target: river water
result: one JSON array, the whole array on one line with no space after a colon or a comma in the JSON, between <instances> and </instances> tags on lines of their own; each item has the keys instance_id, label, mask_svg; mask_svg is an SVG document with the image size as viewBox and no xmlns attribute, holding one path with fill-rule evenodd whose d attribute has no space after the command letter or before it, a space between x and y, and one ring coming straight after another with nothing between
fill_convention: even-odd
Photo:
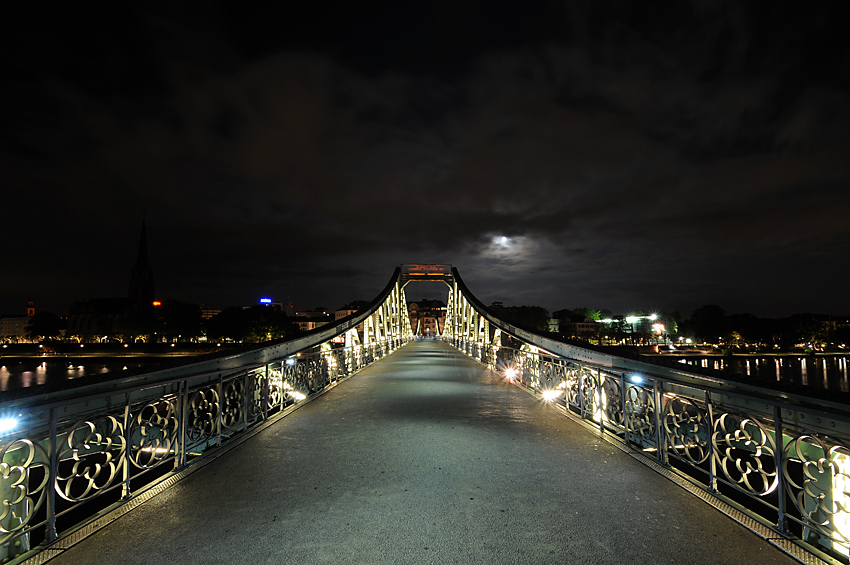
<instances>
[{"instance_id":1,"label":"river water","mask_svg":"<svg viewBox=\"0 0 850 565\"><path fill-rule=\"evenodd\" d=\"M14 358L0 359L0 392L66 381L69 388L83 381L88 382L118 378L161 369L188 362L187 358L161 357L135 357L131 358L109 357L66 358ZM723 357L712 356L704 357L687 356L680 359L682 364L724 371L752 377L817 389L850 392L850 382L848 378L848 356L819 356L778 355L759 357L743 356Z\"/></svg>"},{"instance_id":2,"label":"river water","mask_svg":"<svg viewBox=\"0 0 850 565\"><path fill-rule=\"evenodd\" d=\"M187 357L96 357L76 358L63 357L59 358L10 358L0 359L0 391L6 391L32 387L48 384L54 385L59 381L67 382L65 388L70 388L82 382L92 382L118 378L162 369L186 362Z\"/></svg>"},{"instance_id":3,"label":"river water","mask_svg":"<svg viewBox=\"0 0 850 565\"><path fill-rule=\"evenodd\" d=\"M679 360L686 365L703 367L756 378L823 390L846 392L850 391L850 381L848 381L848 356L830 355L818 356L777 355L764 357L746 356L719 357L715 356L703 357L686 357Z\"/></svg>"}]
</instances>

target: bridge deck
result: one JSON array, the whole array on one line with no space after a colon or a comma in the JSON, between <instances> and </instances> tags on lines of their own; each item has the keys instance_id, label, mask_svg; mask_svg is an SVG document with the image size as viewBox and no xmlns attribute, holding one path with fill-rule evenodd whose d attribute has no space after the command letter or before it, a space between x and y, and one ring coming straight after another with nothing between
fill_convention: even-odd
<instances>
[{"instance_id":1,"label":"bridge deck","mask_svg":"<svg viewBox=\"0 0 850 565\"><path fill-rule=\"evenodd\" d=\"M50 565L187 563L594 563L790 563L794 561L714 509L526 393L506 383L443 343L415 341L299 410L50 561Z\"/></svg>"}]
</instances>

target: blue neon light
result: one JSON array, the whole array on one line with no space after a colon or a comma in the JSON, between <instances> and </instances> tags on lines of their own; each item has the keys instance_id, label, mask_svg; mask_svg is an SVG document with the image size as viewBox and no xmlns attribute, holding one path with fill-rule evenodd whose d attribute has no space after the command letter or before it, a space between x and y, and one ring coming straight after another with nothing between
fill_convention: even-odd
<instances>
[{"instance_id":1,"label":"blue neon light","mask_svg":"<svg viewBox=\"0 0 850 565\"><path fill-rule=\"evenodd\" d=\"M270 298L260 298L260 303L266 304L270 304L272 303L272 299Z\"/></svg>"}]
</instances>

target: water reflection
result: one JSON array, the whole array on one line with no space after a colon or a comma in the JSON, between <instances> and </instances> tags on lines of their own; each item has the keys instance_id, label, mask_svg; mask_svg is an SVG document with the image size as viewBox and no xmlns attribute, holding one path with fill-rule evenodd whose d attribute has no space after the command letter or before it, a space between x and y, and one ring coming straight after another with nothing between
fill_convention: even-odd
<instances>
[{"instance_id":1,"label":"water reflection","mask_svg":"<svg viewBox=\"0 0 850 565\"><path fill-rule=\"evenodd\" d=\"M66 379L74 379L82 377L86 375L85 368L83 365L75 366L72 364L68 365Z\"/></svg>"},{"instance_id":2,"label":"water reflection","mask_svg":"<svg viewBox=\"0 0 850 565\"><path fill-rule=\"evenodd\" d=\"M678 360L683 364L706 368L712 367L730 374L753 377L755 379L774 379L778 382L829 390L836 390L846 392L850 390L850 375L848 375L848 356L798 356L732 357L719 358L713 357L684 357Z\"/></svg>"},{"instance_id":3,"label":"water reflection","mask_svg":"<svg viewBox=\"0 0 850 565\"><path fill-rule=\"evenodd\" d=\"M64 358L34 358L4 359L0 368L0 391L4 391L79 379L83 378L105 380L111 378L114 373L136 374L160 369L174 364L173 360L154 357L129 359L125 358L86 359Z\"/></svg>"},{"instance_id":4,"label":"water reflection","mask_svg":"<svg viewBox=\"0 0 850 565\"><path fill-rule=\"evenodd\" d=\"M712 367L728 374L735 374L762 380L774 380L795 385L845 392L850 391L850 376L848 372L848 355L832 356L772 356L760 356L706 357L690 356L679 358L679 362L687 366L708 368ZM69 358L39 359L7 359L0 366L0 391L29 387L60 381L71 381L85 377L94 380L104 380L122 375L142 373L167 367L170 361L162 358L132 359L125 358L97 359L86 358L83 365L80 359Z\"/></svg>"}]
</instances>

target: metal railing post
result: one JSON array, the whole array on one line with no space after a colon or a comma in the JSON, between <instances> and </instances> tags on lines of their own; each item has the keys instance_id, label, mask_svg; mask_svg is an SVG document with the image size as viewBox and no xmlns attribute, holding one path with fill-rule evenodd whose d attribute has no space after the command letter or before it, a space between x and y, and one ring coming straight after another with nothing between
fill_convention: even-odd
<instances>
[{"instance_id":1,"label":"metal railing post","mask_svg":"<svg viewBox=\"0 0 850 565\"><path fill-rule=\"evenodd\" d=\"M249 382L251 375L249 371L246 371L244 379L243 394L243 431L247 431L248 425L249 412L248 408L249 404ZM268 371L266 367L266 378L268 375Z\"/></svg>"},{"instance_id":2,"label":"metal railing post","mask_svg":"<svg viewBox=\"0 0 850 565\"><path fill-rule=\"evenodd\" d=\"M621 374L620 378L622 401L623 426L624 430L624 443L627 447L629 444L629 431L628 426L627 403L627 394L625 374Z\"/></svg>"},{"instance_id":3,"label":"metal railing post","mask_svg":"<svg viewBox=\"0 0 850 565\"><path fill-rule=\"evenodd\" d=\"M663 412L664 414L663 398L659 390L659 381L653 378L654 396L656 407L656 416L655 421L656 427L657 459L660 463L665 465L667 464L666 447L662 440L663 433L662 428Z\"/></svg>"},{"instance_id":4,"label":"metal railing post","mask_svg":"<svg viewBox=\"0 0 850 565\"><path fill-rule=\"evenodd\" d=\"M578 379L579 379L578 385L579 389L579 405L581 418L585 419L586 415L585 404L585 379L584 372L580 366L579 371Z\"/></svg>"},{"instance_id":5,"label":"metal railing post","mask_svg":"<svg viewBox=\"0 0 850 565\"><path fill-rule=\"evenodd\" d=\"M269 402L270 392L269 365L267 364L265 368L265 377L261 392L261 397L262 417L265 422L268 418ZM283 367L281 367L281 376L283 376Z\"/></svg>"},{"instance_id":6,"label":"metal railing post","mask_svg":"<svg viewBox=\"0 0 850 565\"><path fill-rule=\"evenodd\" d=\"M713 406L709 390L705 392L705 403L708 421L707 440L709 451L709 457L710 461L709 470L709 490L715 494L717 491L716 464L715 455L715 450L713 438L714 432L714 427Z\"/></svg>"},{"instance_id":7,"label":"metal railing post","mask_svg":"<svg viewBox=\"0 0 850 565\"><path fill-rule=\"evenodd\" d=\"M130 496L130 473L132 442L132 433L131 429L132 425L131 414L131 392L125 394L125 402L123 422L123 430L125 442L125 448L122 477L123 481L121 498L126 501Z\"/></svg>"},{"instance_id":8,"label":"metal railing post","mask_svg":"<svg viewBox=\"0 0 850 565\"><path fill-rule=\"evenodd\" d=\"M280 408L282 411L286 404L286 395L284 387L283 389L283 384L286 379L286 361L280 361L280 394L277 396L280 396ZM271 394L271 392L268 393Z\"/></svg>"},{"instance_id":9,"label":"metal railing post","mask_svg":"<svg viewBox=\"0 0 850 565\"><path fill-rule=\"evenodd\" d=\"M604 415L602 387L602 379L601 370L597 368L597 394L599 410L599 425L600 433L604 434L605 429L604 426Z\"/></svg>"},{"instance_id":10,"label":"metal railing post","mask_svg":"<svg viewBox=\"0 0 850 565\"><path fill-rule=\"evenodd\" d=\"M778 499L777 504L778 515L777 520L777 526L780 532L787 533L787 524L785 512L785 495L786 489L784 469L784 435L781 411L778 406L774 406L774 431L775 435L774 448L774 459L778 481L777 486L777 495Z\"/></svg>"},{"instance_id":11,"label":"metal railing post","mask_svg":"<svg viewBox=\"0 0 850 565\"><path fill-rule=\"evenodd\" d=\"M49 491L47 494L47 527L46 536L48 542L54 542L57 538L56 526L55 495L57 486L58 468L58 416L55 408L50 408L50 430L49 447L50 451L49 458L49 477L47 485Z\"/></svg>"},{"instance_id":12,"label":"metal railing post","mask_svg":"<svg viewBox=\"0 0 850 565\"><path fill-rule=\"evenodd\" d=\"M181 468L186 465L186 447L187 435L186 430L188 419L187 410L188 412L188 397L189 393L188 380L183 379L180 384L179 415L179 449L180 453L179 456L180 462L179 464Z\"/></svg>"},{"instance_id":13,"label":"metal railing post","mask_svg":"<svg viewBox=\"0 0 850 565\"><path fill-rule=\"evenodd\" d=\"M221 447L222 414L223 410L223 398L224 394L223 383L223 373L219 373L217 404L216 433L216 447Z\"/></svg>"}]
</instances>

